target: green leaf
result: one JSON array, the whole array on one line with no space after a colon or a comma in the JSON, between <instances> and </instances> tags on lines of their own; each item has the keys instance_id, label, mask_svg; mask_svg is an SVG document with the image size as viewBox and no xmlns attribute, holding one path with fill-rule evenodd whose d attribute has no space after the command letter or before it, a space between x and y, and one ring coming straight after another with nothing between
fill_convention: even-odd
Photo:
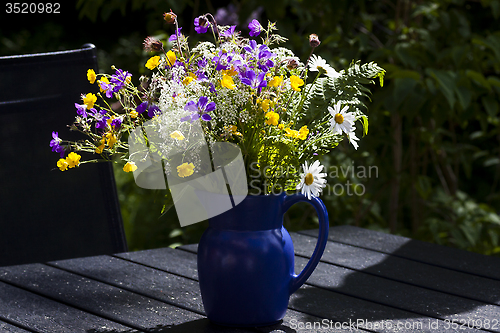
<instances>
[{"instance_id":1,"label":"green leaf","mask_svg":"<svg viewBox=\"0 0 500 333\"><path fill-rule=\"evenodd\" d=\"M487 167L500 164L500 159L497 157L492 157L488 159L483 163L484 167Z\"/></svg>"},{"instance_id":2,"label":"green leaf","mask_svg":"<svg viewBox=\"0 0 500 333\"><path fill-rule=\"evenodd\" d=\"M432 69L427 69L426 72L436 80L442 93L443 93L449 104L452 109L456 101L454 93L455 88L456 76L454 72L448 71Z\"/></svg>"},{"instance_id":3,"label":"green leaf","mask_svg":"<svg viewBox=\"0 0 500 333\"><path fill-rule=\"evenodd\" d=\"M483 87L484 87L490 91L491 91L491 86L489 81L487 80L486 79L483 74L472 70L467 70L466 72L466 76L471 79L479 85Z\"/></svg>"},{"instance_id":4,"label":"green leaf","mask_svg":"<svg viewBox=\"0 0 500 333\"><path fill-rule=\"evenodd\" d=\"M408 95L414 91L416 84L417 86L417 82L412 78L406 77L408 78L398 78L394 79L394 89L393 94L394 104L394 108L397 109L401 104L408 96Z\"/></svg>"},{"instance_id":5,"label":"green leaf","mask_svg":"<svg viewBox=\"0 0 500 333\"><path fill-rule=\"evenodd\" d=\"M481 98L482 103L486 110L489 116L494 117L497 115L499 108L498 102L492 97L488 95Z\"/></svg>"},{"instance_id":6,"label":"green leaf","mask_svg":"<svg viewBox=\"0 0 500 333\"><path fill-rule=\"evenodd\" d=\"M464 110L468 107L471 101L472 95L471 91L468 87L460 86L455 89L455 92L458 98L458 100L461 106Z\"/></svg>"},{"instance_id":7,"label":"green leaf","mask_svg":"<svg viewBox=\"0 0 500 333\"><path fill-rule=\"evenodd\" d=\"M363 128L363 136L367 135L368 133L368 119L367 117L363 115L362 118L363 122L362 120Z\"/></svg>"},{"instance_id":8,"label":"green leaf","mask_svg":"<svg viewBox=\"0 0 500 333\"><path fill-rule=\"evenodd\" d=\"M492 0L490 4L492 10L493 16L496 20L497 19L500 17L500 1L498 0Z\"/></svg>"}]
</instances>

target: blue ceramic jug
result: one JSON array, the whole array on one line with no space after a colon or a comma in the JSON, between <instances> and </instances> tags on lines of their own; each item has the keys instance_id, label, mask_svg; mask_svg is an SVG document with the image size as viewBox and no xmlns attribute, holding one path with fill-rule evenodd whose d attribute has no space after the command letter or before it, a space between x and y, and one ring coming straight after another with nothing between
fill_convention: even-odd
<instances>
[{"instance_id":1,"label":"blue ceramic jug","mask_svg":"<svg viewBox=\"0 0 500 333\"><path fill-rule=\"evenodd\" d=\"M327 211L322 201L318 198L308 199L301 194L288 195L284 193L279 195L248 196L234 208L210 219L209 224L199 243L198 252L198 274L203 303L208 318L215 323L228 326L265 326L277 323L284 317L288 306L289 298L308 278L320 260L327 242L329 224ZM319 218L319 237L313 254L307 265L299 275L294 274L294 251L291 237L283 225L283 215L291 206L300 201L308 202L314 206Z\"/></svg>"}]
</instances>

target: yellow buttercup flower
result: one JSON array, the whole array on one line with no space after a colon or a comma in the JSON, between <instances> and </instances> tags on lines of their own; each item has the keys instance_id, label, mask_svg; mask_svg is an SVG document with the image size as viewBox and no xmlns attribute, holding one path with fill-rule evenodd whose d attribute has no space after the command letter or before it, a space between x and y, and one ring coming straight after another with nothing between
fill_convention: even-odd
<instances>
[{"instance_id":1,"label":"yellow buttercup flower","mask_svg":"<svg viewBox=\"0 0 500 333\"><path fill-rule=\"evenodd\" d=\"M292 89L296 91L301 91L300 86L304 85L304 81L297 76L294 75L290 77L290 81Z\"/></svg>"},{"instance_id":2,"label":"yellow buttercup flower","mask_svg":"<svg viewBox=\"0 0 500 333\"><path fill-rule=\"evenodd\" d=\"M195 74L193 73L189 73L189 75L184 78L182 82L185 85L187 85L197 78Z\"/></svg>"},{"instance_id":3,"label":"yellow buttercup flower","mask_svg":"<svg viewBox=\"0 0 500 333\"><path fill-rule=\"evenodd\" d=\"M93 69L89 69L87 72L87 78L91 84L95 84L94 83L96 79L96 74L94 70Z\"/></svg>"},{"instance_id":4,"label":"yellow buttercup flower","mask_svg":"<svg viewBox=\"0 0 500 333\"><path fill-rule=\"evenodd\" d=\"M270 125L274 125L274 126L278 125L279 118L279 114L273 111L268 111L265 116L266 118L265 124Z\"/></svg>"},{"instance_id":5,"label":"yellow buttercup flower","mask_svg":"<svg viewBox=\"0 0 500 333\"><path fill-rule=\"evenodd\" d=\"M136 110L132 110L131 112L130 110L129 116L134 119L138 117L139 114L138 113Z\"/></svg>"},{"instance_id":6,"label":"yellow buttercup flower","mask_svg":"<svg viewBox=\"0 0 500 333\"><path fill-rule=\"evenodd\" d=\"M237 131L237 126L235 125L231 125L227 126L224 126L224 130L227 132L231 135L243 136L242 135L241 133Z\"/></svg>"},{"instance_id":7,"label":"yellow buttercup flower","mask_svg":"<svg viewBox=\"0 0 500 333\"><path fill-rule=\"evenodd\" d=\"M171 51L168 51L166 55L167 57L167 65L170 67L174 65L176 61L176 56L174 52L170 50Z\"/></svg>"},{"instance_id":8,"label":"yellow buttercup flower","mask_svg":"<svg viewBox=\"0 0 500 333\"><path fill-rule=\"evenodd\" d=\"M285 131L286 132L285 135L294 139L298 138L299 136L299 131L290 129L291 128L286 128Z\"/></svg>"},{"instance_id":9,"label":"yellow buttercup flower","mask_svg":"<svg viewBox=\"0 0 500 333\"><path fill-rule=\"evenodd\" d=\"M95 151L97 154L101 154L103 151L105 147L105 138L103 137L100 141L100 145L96 147Z\"/></svg>"},{"instance_id":10,"label":"yellow buttercup flower","mask_svg":"<svg viewBox=\"0 0 500 333\"><path fill-rule=\"evenodd\" d=\"M278 129L283 130L284 128L284 124L279 124L278 127Z\"/></svg>"},{"instance_id":11,"label":"yellow buttercup flower","mask_svg":"<svg viewBox=\"0 0 500 333\"><path fill-rule=\"evenodd\" d=\"M106 145L110 148L112 148L115 143L117 142L117 138L116 137L112 132L108 132L106 135Z\"/></svg>"},{"instance_id":12,"label":"yellow buttercup flower","mask_svg":"<svg viewBox=\"0 0 500 333\"><path fill-rule=\"evenodd\" d=\"M124 165L123 170L123 171L128 172L132 172L136 170L138 168L134 162L128 162Z\"/></svg>"},{"instance_id":13,"label":"yellow buttercup flower","mask_svg":"<svg viewBox=\"0 0 500 333\"><path fill-rule=\"evenodd\" d=\"M81 156L78 154L74 152L72 152L67 156L65 161L68 163L68 167L71 168L72 168L79 165L80 163Z\"/></svg>"},{"instance_id":14,"label":"yellow buttercup flower","mask_svg":"<svg viewBox=\"0 0 500 333\"><path fill-rule=\"evenodd\" d=\"M173 131L170 135L171 138L179 140L184 140L185 137L184 136L180 131L176 130L177 131Z\"/></svg>"},{"instance_id":15,"label":"yellow buttercup flower","mask_svg":"<svg viewBox=\"0 0 500 333\"><path fill-rule=\"evenodd\" d=\"M189 163L189 164L185 162L186 163L184 163L177 167L177 170L179 177L183 178L192 175L194 172L194 167L193 163Z\"/></svg>"},{"instance_id":16,"label":"yellow buttercup flower","mask_svg":"<svg viewBox=\"0 0 500 333\"><path fill-rule=\"evenodd\" d=\"M261 103L260 105L264 112L267 112L270 106L271 102L269 99L264 99Z\"/></svg>"},{"instance_id":17,"label":"yellow buttercup flower","mask_svg":"<svg viewBox=\"0 0 500 333\"><path fill-rule=\"evenodd\" d=\"M304 126L303 126L299 129L298 136L299 139L304 140L306 139L309 133L309 130L306 125Z\"/></svg>"},{"instance_id":18,"label":"yellow buttercup flower","mask_svg":"<svg viewBox=\"0 0 500 333\"><path fill-rule=\"evenodd\" d=\"M87 106L87 110L93 108L94 104L97 100L97 99L96 95L92 94L93 93L89 93L84 97L83 98L83 103Z\"/></svg>"},{"instance_id":19,"label":"yellow buttercup flower","mask_svg":"<svg viewBox=\"0 0 500 333\"><path fill-rule=\"evenodd\" d=\"M235 89L236 86L231 76L227 75L223 75L221 82L221 84L222 86L232 90Z\"/></svg>"},{"instance_id":20,"label":"yellow buttercup flower","mask_svg":"<svg viewBox=\"0 0 500 333\"><path fill-rule=\"evenodd\" d=\"M269 85L275 87L277 87L281 85L283 81L283 76L277 77L279 76L274 76L274 78L273 79L269 81Z\"/></svg>"},{"instance_id":21,"label":"yellow buttercup flower","mask_svg":"<svg viewBox=\"0 0 500 333\"><path fill-rule=\"evenodd\" d=\"M57 167L62 171L66 171L67 170L69 165L67 161L66 163L66 160L61 158L57 163Z\"/></svg>"},{"instance_id":22,"label":"yellow buttercup flower","mask_svg":"<svg viewBox=\"0 0 500 333\"><path fill-rule=\"evenodd\" d=\"M221 73L224 75L234 76L238 74L238 73L234 67L232 66L231 65L231 69L226 70L222 70Z\"/></svg>"},{"instance_id":23,"label":"yellow buttercup flower","mask_svg":"<svg viewBox=\"0 0 500 333\"><path fill-rule=\"evenodd\" d=\"M152 70L158 66L160 62L160 56L154 56L150 58L145 65L148 69Z\"/></svg>"}]
</instances>

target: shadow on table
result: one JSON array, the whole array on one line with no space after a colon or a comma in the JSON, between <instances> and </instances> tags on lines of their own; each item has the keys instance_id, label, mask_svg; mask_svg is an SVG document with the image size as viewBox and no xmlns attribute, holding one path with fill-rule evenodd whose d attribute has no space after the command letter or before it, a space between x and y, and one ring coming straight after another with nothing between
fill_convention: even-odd
<instances>
[{"instance_id":1,"label":"shadow on table","mask_svg":"<svg viewBox=\"0 0 500 333\"><path fill-rule=\"evenodd\" d=\"M414 251L418 247L415 241L410 240L392 251L390 255L341 244L334 245L323 256L323 260L334 264L320 264L306 283L310 284L299 289L291 298L290 307L299 311L306 311L302 304L308 304L307 312L342 322L361 319L366 322L418 322L430 325L428 317L441 318L462 318L491 319L500 317L500 300L500 281L447 269L404 258L407 253ZM296 271L304 267L305 261L296 267ZM470 257L478 261L480 257ZM355 271L347 267L356 267Z\"/></svg>"},{"instance_id":2,"label":"shadow on table","mask_svg":"<svg viewBox=\"0 0 500 333\"><path fill-rule=\"evenodd\" d=\"M290 333L295 333L295 330L280 323L275 325L265 327L253 328L237 328L221 326L211 323L208 319L204 318L177 325L173 325L157 326L153 328L144 330L145 332L152 333L159 333L163 332L167 333L184 333L188 332L199 333L250 333L262 332L269 333L275 331ZM123 331L123 330L92 329L87 331L87 333L128 333L139 332L133 329Z\"/></svg>"}]
</instances>

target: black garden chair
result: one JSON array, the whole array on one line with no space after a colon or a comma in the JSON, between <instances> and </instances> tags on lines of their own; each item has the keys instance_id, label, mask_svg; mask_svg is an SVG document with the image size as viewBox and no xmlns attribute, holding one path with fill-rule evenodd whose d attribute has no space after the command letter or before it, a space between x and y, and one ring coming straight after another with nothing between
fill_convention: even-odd
<instances>
[{"instance_id":1,"label":"black garden chair","mask_svg":"<svg viewBox=\"0 0 500 333\"><path fill-rule=\"evenodd\" d=\"M97 72L95 46L87 44L80 49L67 51L15 56L0 57L0 266L46 261L127 251L127 247L111 163L93 163L62 172L55 166L60 154L52 152L49 143L52 138L52 131L57 131L63 139L75 139L82 138L79 133L69 131L68 125L73 122L76 110L73 103L81 103L80 97L81 93L96 92L96 85L90 85L86 77L87 70L91 68Z\"/></svg>"}]
</instances>

